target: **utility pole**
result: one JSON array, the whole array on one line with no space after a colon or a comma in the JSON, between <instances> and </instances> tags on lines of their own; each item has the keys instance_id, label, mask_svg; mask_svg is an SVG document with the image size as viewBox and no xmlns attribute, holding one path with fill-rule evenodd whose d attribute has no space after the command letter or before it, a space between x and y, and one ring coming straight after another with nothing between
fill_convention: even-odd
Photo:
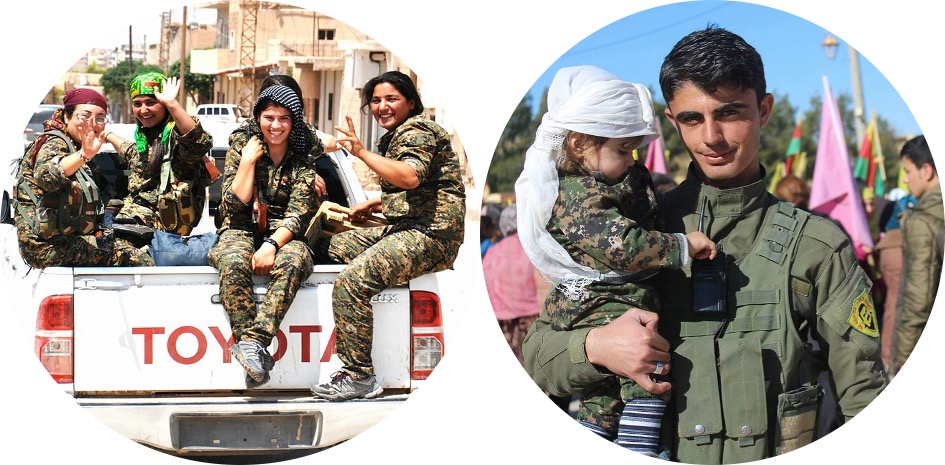
<instances>
[{"instance_id":1,"label":"utility pole","mask_svg":"<svg viewBox=\"0 0 945 465\"><path fill-rule=\"evenodd\" d=\"M857 148L861 150L866 130L865 111L865 107L862 86L858 52L851 46L847 44L849 50L854 108L854 118L856 134L856 140Z\"/></svg>"},{"instance_id":2,"label":"utility pole","mask_svg":"<svg viewBox=\"0 0 945 465\"><path fill-rule=\"evenodd\" d=\"M240 8L242 20L241 25L240 62L239 60L240 74L239 88L238 90L239 104L246 112L251 113L253 104L256 96L255 79L256 62L255 64L257 14L259 6L255 0L240 0Z\"/></svg>"},{"instance_id":3,"label":"utility pole","mask_svg":"<svg viewBox=\"0 0 945 465\"><path fill-rule=\"evenodd\" d=\"M181 33L181 50L179 74L179 93L178 97L182 106L186 111L186 98L185 75L187 48L187 7L184 5L180 27Z\"/></svg>"}]
</instances>

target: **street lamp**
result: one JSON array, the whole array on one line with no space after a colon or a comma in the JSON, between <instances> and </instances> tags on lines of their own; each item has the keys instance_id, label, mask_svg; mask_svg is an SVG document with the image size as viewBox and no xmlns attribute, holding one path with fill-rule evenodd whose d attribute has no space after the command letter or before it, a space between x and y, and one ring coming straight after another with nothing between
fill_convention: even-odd
<instances>
[{"instance_id":1,"label":"street lamp","mask_svg":"<svg viewBox=\"0 0 945 465\"><path fill-rule=\"evenodd\" d=\"M854 103L854 119L856 134L856 144L858 149L861 147L866 129L864 98L863 95L859 62L859 54L853 47L847 44L850 57L850 69L852 84L852 88ZM824 47L827 58L832 61L835 57L839 42L832 34L828 33L821 45Z\"/></svg>"}]
</instances>

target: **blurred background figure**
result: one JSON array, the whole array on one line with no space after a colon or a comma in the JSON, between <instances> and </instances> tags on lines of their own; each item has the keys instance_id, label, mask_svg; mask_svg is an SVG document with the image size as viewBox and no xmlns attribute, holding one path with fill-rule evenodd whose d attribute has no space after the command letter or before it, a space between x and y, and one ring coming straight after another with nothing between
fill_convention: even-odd
<instances>
[{"instance_id":1,"label":"blurred background figure","mask_svg":"<svg viewBox=\"0 0 945 465\"><path fill-rule=\"evenodd\" d=\"M499 237L498 223L500 214L500 210L498 206L487 204L482 206L480 222L480 247L481 257L485 256L487 250L495 244Z\"/></svg>"},{"instance_id":2,"label":"blurred background figure","mask_svg":"<svg viewBox=\"0 0 945 465\"><path fill-rule=\"evenodd\" d=\"M657 172L650 173L654 183L654 188L656 192L661 193L665 192L674 188L678 185L675 180L666 174Z\"/></svg>"},{"instance_id":3,"label":"blurred background figure","mask_svg":"<svg viewBox=\"0 0 945 465\"><path fill-rule=\"evenodd\" d=\"M774 195L783 200L792 203L797 207L808 212L808 204L810 193L810 188L806 182L799 177L792 174L789 174L782 177L776 185Z\"/></svg>"},{"instance_id":4,"label":"blurred background figure","mask_svg":"<svg viewBox=\"0 0 945 465\"><path fill-rule=\"evenodd\" d=\"M528 329L539 314L544 295L538 296L538 281L545 282L540 278L536 279L537 272L525 253L517 233L516 220L516 206L513 204L502 210L499 222L499 228L503 237L484 254L483 261L483 270L489 297L500 327L513 352L521 364L523 360L521 344Z\"/></svg>"},{"instance_id":5,"label":"blurred background figure","mask_svg":"<svg viewBox=\"0 0 945 465\"><path fill-rule=\"evenodd\" d=\"M878 305L880 324L881 357L885 367L889 370L891 359L891 350L897 313L896 309L900 287L903 257L902 252L902 232L899 219L902 213L914 207L916 202L915 198L901 189L897 188L890 191L888 197L889 202L884 207L879 217L880 235L874 250L879 275L884 285L884 293L881 306Z\"/></svg>"},{"instance_id":6,"label":"blurred background figure","mask_svg":"<svg viewBox=\"0 0 945 465\"><path fill-rule=\"evenodd\" d=\"M914 207L901 217L903 264L900 291L897 301L897 319L890 372L895 375L911 354L925 328L939 284L943 262L943 243L945 239L945 214L937 170L927 142L923 135L907 141L899 153L909 191L918 201Z\"/></svg>"}]
</instances>

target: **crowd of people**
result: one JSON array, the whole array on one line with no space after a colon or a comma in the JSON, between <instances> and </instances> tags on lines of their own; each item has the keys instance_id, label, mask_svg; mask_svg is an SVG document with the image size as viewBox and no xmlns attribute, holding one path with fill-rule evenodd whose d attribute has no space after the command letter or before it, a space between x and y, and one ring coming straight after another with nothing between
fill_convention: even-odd
<instances>
[{"instance_id":1,"label":"crowd of people","mask_svg":"<svg viewBox=\"0 0 945 465\"><path fill-rule=\"evenodd\" d=\"M446 131L425 115L422 100L413 81L406 74L392 70L368 81L362 95L362 111L370 114L385 131L375 153L365 148L356 134L350 116L339 140L304 122L301 89L293 78L279 74L264 79L249 119L230 135L223 173L218 227L203 254L203 262L220 270L219 296L230 322L235 342L228 349L243 371L248 389L266 384L276 363L268 349L299 288L311 273L315 262L348 264L339 275L331 298L337 331L336 350L344 366L328 383L312 385L312 396L334 401L376 397L383 390L374 377L371 355L373 324L371 297L392 285L453 266L464 235L465 193L458 160ZM200 221L208 188L221 173L206 159L213 141L196 116L189 115L178 101L179 82L154 71L135 76L128 85L136 125L133 140L126 140L108 129L108 105L104 96L92 89L74 89L64 94L63 105L44 125L46 131L28 146L18 165L13 206L20 253L28 266L154 266L159 234L186 238ZM380 176L381 196L353 206L348 220L359 227L316 241L304 236L324 200L345 196L338 184L321 176L326 154L342 146ZM95 157L104 143L112 144L127 175L128 193L124 198L105 200L95 178ZM258 307L254 295L254 275L268 278L266 293ZM367 222L382 214L385 225ZM115 212L112 218L105 215L106 205Z\"/></svg>"}]
</instances>

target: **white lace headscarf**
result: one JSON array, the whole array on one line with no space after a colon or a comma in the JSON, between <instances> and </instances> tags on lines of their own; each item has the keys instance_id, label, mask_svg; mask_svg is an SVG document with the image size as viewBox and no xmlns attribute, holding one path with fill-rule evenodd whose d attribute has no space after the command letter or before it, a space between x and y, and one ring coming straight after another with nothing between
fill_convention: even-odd
<instances>
[{"instance_id":1,"label":"white lace headscarf","mask_svg":"<svg viewBox=\"0 0 945 465\"><path fill-rule=\"evenodd\" d=\"M572 299L577 299L585 286L615 272L603 275L598 271L575 262L570 255L546 230L558 193L559 183L555 161L562 155L564 141L571 131L607 138L621 138L643 136L640 146L648 144L658 136L651 94L645 86L621 80L611 73L593 66L564 67L557 72L550 86L548 96L548 111L544 114L533 144L527 151L523 171L515 185L516 201L518 205L518 232L526 254L545 278Z\"/></svg>"}]
</instances>

